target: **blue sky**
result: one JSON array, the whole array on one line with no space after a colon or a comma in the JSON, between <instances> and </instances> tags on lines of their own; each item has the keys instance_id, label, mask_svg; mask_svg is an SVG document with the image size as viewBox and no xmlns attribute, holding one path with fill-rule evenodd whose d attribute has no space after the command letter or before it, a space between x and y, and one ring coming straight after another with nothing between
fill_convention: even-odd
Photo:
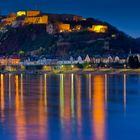
<instances>
[{"instance_id":1,"label":"blue sky","mask_svg":"<svg viewBox=\"0 0 140 140\"><path fill-rule=\"evenodd\" d=\"M140 14L139 16L140 11L139 4L140 6L140 1L138 0L97 0L69 0L0 0L0 9L1 13L8 13L12 11L24 10L28 9L37 9L41 10L45 12L54 13L68 13L81 15L85 17L91 17L106 21L110 23L115 26L121 30L134 37L140 37Z\"/></svg>"}]
</instances>

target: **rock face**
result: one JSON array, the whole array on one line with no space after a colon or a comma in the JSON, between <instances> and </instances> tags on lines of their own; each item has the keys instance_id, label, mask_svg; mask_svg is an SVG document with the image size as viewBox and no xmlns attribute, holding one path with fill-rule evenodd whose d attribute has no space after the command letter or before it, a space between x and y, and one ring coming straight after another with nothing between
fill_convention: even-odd
<instances>
[{"instance_id":1,"label":"rock face","mask_svg":"<svg viewBox=\"0 0 140 140\"><path fill-rule=\"evenodd\" d=\"M14 27L10 26L5 26L1 23L0 38L0 55L20 54L22 51L22 54L27 55L31 54L36 55L34 54L40 55L44 54L50 56L57 56L61 57L74 56L84 56L87 54L92 55L119 54L128 54L130 49L134 53L140 53L140 39L134 39L131 37L120 31L111 25L107 23L93 19L89 18L84 20L81 16L66 15L48 14L49 19L51 22L48 26L45 24L33 24L21 26ZM63 23L67 27L67 31L62 27ZM54 33L55 24L58 28ZM61 31L63 32L58 31L61 24ZM84 30L89 28L90 26L89 30Z\"/></svg>"}]
</instances>

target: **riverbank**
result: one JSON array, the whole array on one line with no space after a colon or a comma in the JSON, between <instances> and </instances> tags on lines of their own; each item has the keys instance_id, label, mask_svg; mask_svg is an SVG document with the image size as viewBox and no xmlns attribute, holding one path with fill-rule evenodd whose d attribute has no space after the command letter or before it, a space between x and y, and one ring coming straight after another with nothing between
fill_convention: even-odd
<instances>
[{"instance_id":1,"label":"riverbank","mask_svg":"<svg viewBox=\"0 0 140 140\"><path fill-rule=\"evenodd\" d=\"M48 71L46 70L47 71L41 70L23 70L9 71L3 70L5 71L0 71L1 74L11 73L12 74L46 74L44 73L49 74L61 74L59 73L70 74L72 73L77 74L86 74L90 73L97 74L140 74L140 69L121 69L105 68L92 68L88 69L75 69L67 70L57 69L53 69Z\"/></svg>"}]
</instances>

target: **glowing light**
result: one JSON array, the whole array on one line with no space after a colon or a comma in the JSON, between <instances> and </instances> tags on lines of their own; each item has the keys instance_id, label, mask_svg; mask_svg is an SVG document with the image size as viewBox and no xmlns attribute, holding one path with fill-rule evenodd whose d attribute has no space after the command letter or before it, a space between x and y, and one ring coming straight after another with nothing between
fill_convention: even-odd
<instances>
[{"instance_id":1,"label":"glowing light","mask_svg":"<svg viewBox=\"0 0 140 140\"><path fill-rule=\"evenodd\" d=\"M74 76L75 75L71 74L71 107L72 117L74 117Z\"/></svg>"},{"instance_id":2,"label":"glowing light","mask_svg":"<svg viewBox=\"0 0 140 140\"><path fill-rule=\"evenodd\" d=\"M36 10L32 10L34 11L27 11L27 16L30 17L37 16L41 14L41 12Z\"/></svg>"},{"instance_id":3,"label":"glowing light","mask_svg":"<svg viewBox=\"0 0 140 140\"><path fill-rule=\"evenodd\" d=\"M47 96L46 93L47 89L46 88L46 75L44 78L45 78L43 83L43 76L42 74L40 77L40 86L39 101L38 112L39 112L38 116L39 130L40 131L38 131L41 138L39 139L46 139L46 131L45 127L46 129L47 119L47 113L46 108L47 110L45 103L46 105L47 101L45 101ZM43 89L44 87L44 92L43 93ZM44 86L43 85L44 82Z\"/></svg>"},{"instance_id":4,"label":"glowing light","mask_svg":"<svg viewBox=\"0 0 140 140\"><path fill-rule=\"evenodd\" d=\"M106 33L108 29L108 27L104 25L93 25L91 29L90 27L89 30L97 33Z\"/></svg>"},{"instance_id":5,"label":"glowing light","mask_svg":"<svg viewBox=\"0 0 140 140\"><path fill-rule=\"evenodd\" d=\"M24 11L18 11L17 14L17 16L25 16L26 14L26 12Z\"/></svg>"},{"instance_id":6,"label":"glowing light","mask_svg":"<svg viewBox=\"0 0 140 140\"><path fill-rule=\"evenodd\" d=\"M58 23L59 32L69 32L70 30L70 24L66 24L60 23L59 25Z\"/></svg>"},{"instance_id":7,"label":"glowing light","mask_svg":"<svg viewBox=\"0 0 140 140\"><path fill-rule=\"evenodd\" d=\"M71 65L71 68L74 68L74 65Z\"/></svg>"},{"instance_id":8,"label":"glowing light","mask_svg":"<svg viewBox=\"0 0 140 140\"><path fill-rule=\"evenodd\" d=\"M94 78L94 87L93 92L94 90L93 103L94 103L93 108L93 121L94 119L93 128L94 132L95 140L104 140L105 138L105 112L104 108L105 110L104 101L104 76L96 75Z\"/></svg>"},{"instance_id":9,"label":"glowing light","mask_svg":"<svg viewBox=\"0 0 140 140\"><path fill-rule=\"evenodd\" d=\"M44 78L44 101L46 107L47 105L47 84L46 86L47 82L47 75L45 73Z\"/></svg>"},{"instance_id":10,"label":"glowing light","mask_svg":"<svg viewBox=\"0 0 140 140\"><path fill-rule=\"evenodd\" d=\"M81 133L82 129L82 113L81 106L82 108L81 103L81 78L78 74L76 77L76 94L77 92L76 97L77 105L76 106L76 110L78 125L79 125L78 130L79 139L81 139L81 135L82 131Z\"/></svg>"},{"instance_id":11,"label":"glowing light","mask_svg":"<svg viewBox=\"0 0 140 140\"><path fill-rule=\"evenodd\" d=\"M89 105L91 108L91 74L89 74L88 77L88 82L89 88L88 86L89 90Z\"/></svg>"},{"instance_id":12,"label":"glowing light","mask_svg":"<svg viewBox=\"0 0 140 140\"><path fill-rule=\"evenodd\" d=\"M107 96L108 83L108 78L106 73L105 76L105 104L107 109L107 102L108 94Z\"/></svg>"},{"instance_id":13,"label":"glowing light","mask_svg":"<svg viewBox=\"0 0 140 140\"><path fill-rule=\"evenodd\" d=\"M15 98L16 112L15 118L16 122L16 133L17 133L16 135L17 139L23 140L26 139L26 126L25 128L26 124L25 113L24 107L24 103L23 98L20 98L19 91L19 77L17 74L15 77L15 88L16 94Z\"/></svg>"},{"instance_id":14,"label":"glowing light","mask_svg":"<svg viewBox=\"0 0 140 140\"><path fill-rule=\"evenodd\" d=\"M0 101L1 105L0 107L1 109L1 117L3 122L4 120L3 121L4 117L4 113L5 105L4 90L4 75L2 73L0 77L1 79L0 80L1 84L0 88L2 89L0 90L1 96Z\"/></svg>"},{"instance_id":15,"label":"glowing light","mask_svg":"<svg viewBox=\"0 0 140 140\"><path fill-rule=\"evenodd\" d=\"M126 74L124 74L124 111L126 111Z\"/></svg>"},{"instance_id":16,"label":"glowing light","mask_svg":"<svg viewBox=\"0 0 140 140\"><path fill-rule=\"evenodd\" d=\"M62 119L63 121L64 113L64 76L62 73L60 76L60 112L61 120L63 123Z\"/></svg>"},{"instance_id":17,"label":"glowing light","mask_svg":"<svg viewBox=\"0 0 140 140\"><path fill-rule=\"evenodd\" d=\"M9 103L11 107L11 74L9 74Z\"/></svg>"}]
</instances>

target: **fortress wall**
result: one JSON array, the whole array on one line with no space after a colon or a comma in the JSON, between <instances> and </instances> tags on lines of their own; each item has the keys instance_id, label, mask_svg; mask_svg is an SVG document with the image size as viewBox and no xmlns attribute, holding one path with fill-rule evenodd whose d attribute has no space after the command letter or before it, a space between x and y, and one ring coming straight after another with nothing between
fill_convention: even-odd
<instances>
[{"instance_id":1,"label":"fortress wall","mask_svg":"<svg viewBox=\"0 0 140 140\"><path fill-rule=\"evenodd\" d=\"M31 17L38 16L42 13L39 11L27 11L27 17Z\"/></svg>"},{"instance_id":2,"label":"fortress wall","mask_svg":"<svg viewBox=\"0 0 140 140\"><path fill-rule=\"evenodd\" d=\"M48 24L48 16L42 16L38 17L26 17L24 21L25 24Z\"/></svg>"},{"instance_id":3,"label":"fortress wall","mask_svg":"<svg viewBox=\"0 0 140 140\"><path fill-rule=\"evenodd\" d=\"M92 25L92 28L89 28L89 30L97 33L106 33L108 31L108 27L104 25Z\"/></svg>"}]
</instances>

